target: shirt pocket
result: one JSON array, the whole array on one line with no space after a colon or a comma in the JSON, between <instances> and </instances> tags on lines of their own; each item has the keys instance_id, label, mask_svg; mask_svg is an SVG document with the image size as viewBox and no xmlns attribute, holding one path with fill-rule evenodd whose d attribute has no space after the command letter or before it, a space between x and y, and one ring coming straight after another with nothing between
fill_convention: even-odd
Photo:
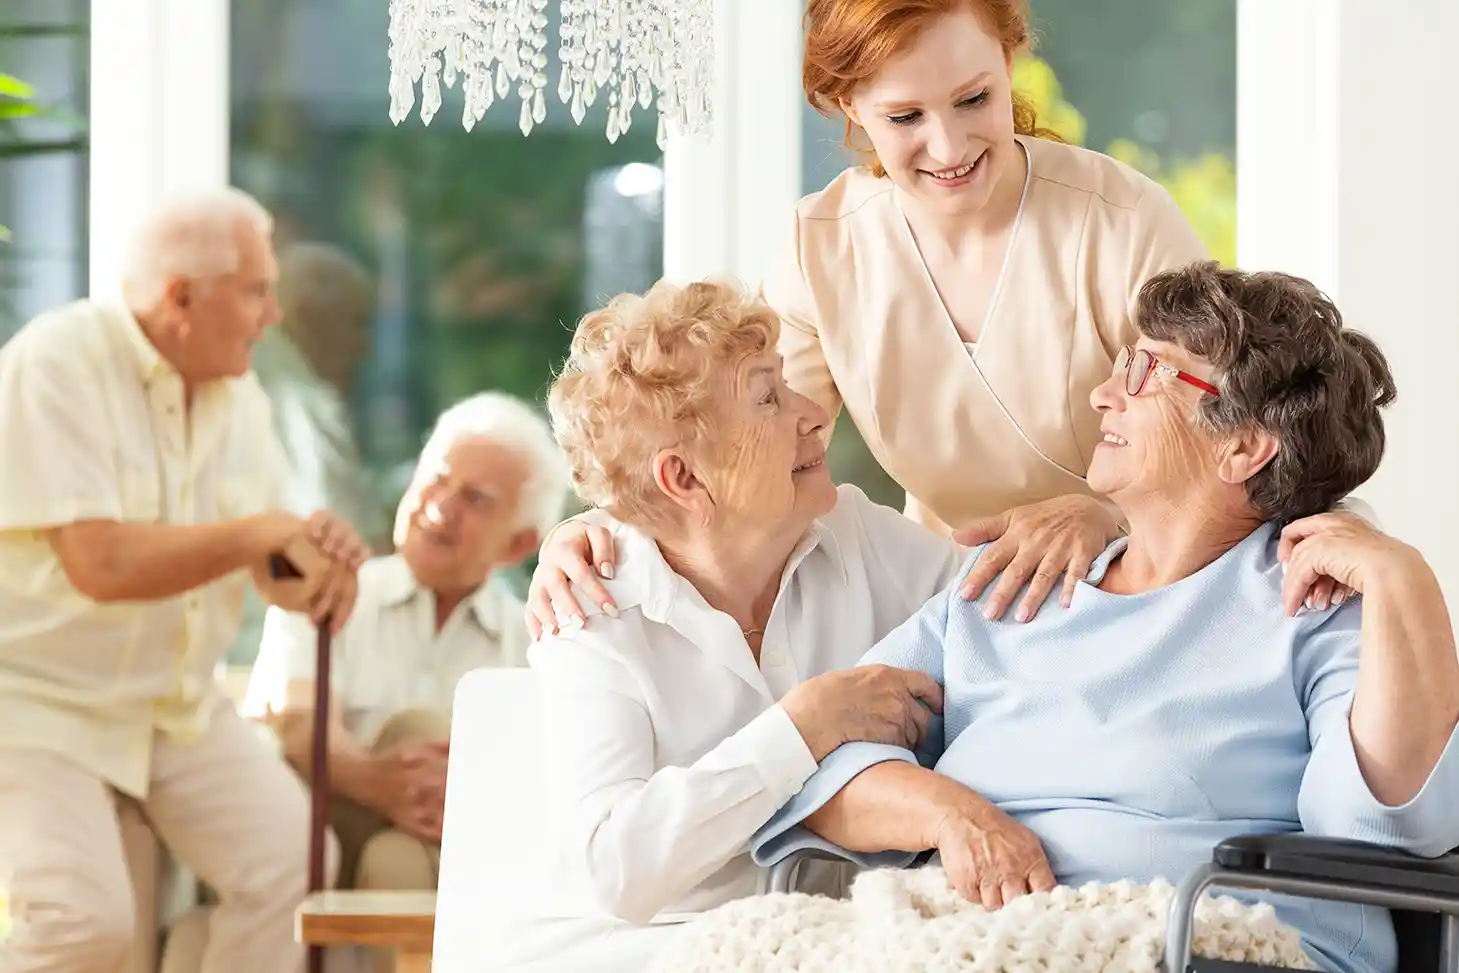
<instances>
[{"instance_id":1,"label":"shirt pocket","mask_svg":"<svg viewBox=\"0 0 1459 973\"><path fill-rule=\"evenodd\" d=\"M156 524L163 520L163 505L162 487L156 470L145 470L139 467L125 468L120 472L121 486L122 513L126 522Z\"/></svg>"},{"instance_id":2,"label":"shirt pocket","mask_svg":"<svg viewBox=\"0 0 1459 973\"><path fill-rule=\"evenodd\" d=\"M217 493L218 512L220 519L228 520L254 516L264 512L270 508L271 495L266 478L262 474L242 471L225 471L220 474Z\"/></svg>"}]
</instances>

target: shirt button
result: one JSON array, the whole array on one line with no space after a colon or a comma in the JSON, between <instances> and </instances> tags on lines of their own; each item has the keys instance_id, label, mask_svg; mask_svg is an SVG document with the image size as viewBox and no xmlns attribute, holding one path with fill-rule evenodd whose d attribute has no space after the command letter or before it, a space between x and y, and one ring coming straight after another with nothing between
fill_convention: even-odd
<instances>
[{"instance_id":1,"label":"shirt button","mask_svg":"<svg viewBox=\"0 0 1459 973\"><path fill-rule=\"evenodd\" d=\"M780 667L786 664L787 658L785 653L779 650L770 652L766 657L766 663L772 667Z\"/></svg>"}]
</instances>

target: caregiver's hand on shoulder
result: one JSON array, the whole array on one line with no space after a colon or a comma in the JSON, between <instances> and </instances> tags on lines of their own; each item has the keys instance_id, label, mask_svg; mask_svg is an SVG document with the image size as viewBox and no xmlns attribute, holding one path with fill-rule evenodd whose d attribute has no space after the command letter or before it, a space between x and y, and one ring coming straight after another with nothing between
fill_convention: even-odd
<instances>
[{"instance_id":1,"label":"caregiver's hand on shoulder","mask_svg":"<svg viewBox=\"0 0 1459 973\"><path fill-rule=\"evenodd\" d=\"M921 672L880 665L867 665L825 673L798 684L783 697L780 705L795 725L817 763L843 743L865 741L915 749L924 737L932 714L942 712L942 688L933 678Z\"/></svg>"},{"instance_id":2,"label":"caregiver's hand on shoulder","mask_svg":"<svg viewBox=\"0 0 1459 973\"><path fill-rule=\"evenodd\" d=\"M976 599L996 577L997 583L985 603L984 616L990 619L1001 618L1026 582L1029 588L1019 605L1016 617L1020 622L1032 619L1061 575L1065 578L1060 603L1068 608L1077 583L1085 578L1095 558L1120 534L1120 526L1107 508L1092 497L1069 495L1024 506L971 524L953 533L954 540L966 546L986 545L962 585L961 594L968 600Z\"/></svg>"},{"instance_id":3,"label":"caregiver's hand on shoulder","mask_svg":"<svg viewBox=\"0 0 1459 973\"><path fill-rule=\"evenodd\" d=\"M1417 550L1385 533L1355 514L1332 511L1294 521L1281 532L1277 557L1284 567L1283 607L1290 616L1305 604L1309 609L1324 610L1332 604L1341 604L1354 592L1361 594L1379 579L1400 583L1415 577L1414 572L1431 572Z\"/></svg>"},{"instance_id":4,"label":"caregiver's hand on shoulder","mask_svg":"<svg viewBox=\"0 0 1459 973\"><path fill-rule=\"evenodd\" d=\"M952 887L971 902L980 902L988 910L996 910L1019 896L1035 892L1052 890L1057 884L1040 841L1035 834L990 803L981 802L980 806L950 810L928 843L939 850L942 866Z\"/></svg>"},{"instance_id":5,"label":"caregiver's hand on shoulder","mask_svg":"<svg viewBox=\"0 0 1459 973\"><path fill-rule=\"evenodd\" d=\"M614 550L611 533L606 528L570 519L550 532L539 553L539 560L531 581L525 611L525 620L530 637L535 641L545 632L555 634L558 630L558 617L584 622L582 609L572 594L571 585L576 584L608 614L614 614L617 606L598 578L613 578Z\"/></svg>"}]
</instances>

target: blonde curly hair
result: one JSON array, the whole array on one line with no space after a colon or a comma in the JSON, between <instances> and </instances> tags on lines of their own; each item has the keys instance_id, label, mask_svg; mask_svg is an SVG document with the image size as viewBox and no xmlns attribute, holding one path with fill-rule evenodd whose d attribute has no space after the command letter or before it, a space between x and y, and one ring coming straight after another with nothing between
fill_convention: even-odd
<instances>
[{"instance_id":1,"label":"blonde curly hair","mask_svg":"<svg viewBox=\"0 0 1459 973\"><path fill-rule=\"evenodd\" d=\"M659 450L673 445L712 450L715 444L716 400L742 360L776 348L780 327L778 315L762 300L724 282L698 282L681 287L661 280L644 295L622 294L580 320L567 359L548 396L553 432L568 460L575 489L583 501L635 526L652 526L662 520L650 462Z\"/></svg>"}]
</instances>

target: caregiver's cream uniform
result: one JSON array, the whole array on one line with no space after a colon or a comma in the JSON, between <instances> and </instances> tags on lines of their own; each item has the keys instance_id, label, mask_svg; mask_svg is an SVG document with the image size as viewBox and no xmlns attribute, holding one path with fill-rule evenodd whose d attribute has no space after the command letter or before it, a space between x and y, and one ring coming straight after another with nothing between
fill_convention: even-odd
<instances>
[{"instance_id":1,"label":"caregiver's cream uniform","mask_svg":"<svg viewBox=\"0 0 1459 973\"><path fill-rule=\"evenodd\" d=\"M616 579L605 583L619 610L615 619L590 608L585 627L546 637L528 652L547 706L543 751L559 843L543 860L559 879L554 908L511 931L512 958L500 968L571 973L640 973L677 922L729 901L763 891L765 875L748 857L748 839L816 772L817 764L778 700L800 682L833 669L846 668L954 578L966 551L888 508L873 504L854 486L841 486L835 510L811 526L790 556L763 638L759 665L734 619L710 607L689 583L670 569L651 538L608 519L617 553Z\"/></svg>"},{"instance_id":2,"label":"caregiver's cream uniform","mask_svg":"<svg viewBox=\"0 0 1459 973\"><path fill-rule=\"evenodd\" d=\"M847 169L824 190L803 199L797 209L794 254L764 285L765 296L785 321L780 344L788 384L836 414L843 402L875 458L908 493L908 514L939 531L1031 502L1088 490L1084 475L1099 435L1099 415L1088 402L1089 391L1109 377L1118 348L1138 338L1131 317L1136 295L1148 277L1207 257L1203 246L1165 189L1143 175L1106 155L1043 139L1019 137L1030 165L1002 272L975 347L964 344L934 286L890 181L861 168Z\"/></svg>"}]
</instances>

